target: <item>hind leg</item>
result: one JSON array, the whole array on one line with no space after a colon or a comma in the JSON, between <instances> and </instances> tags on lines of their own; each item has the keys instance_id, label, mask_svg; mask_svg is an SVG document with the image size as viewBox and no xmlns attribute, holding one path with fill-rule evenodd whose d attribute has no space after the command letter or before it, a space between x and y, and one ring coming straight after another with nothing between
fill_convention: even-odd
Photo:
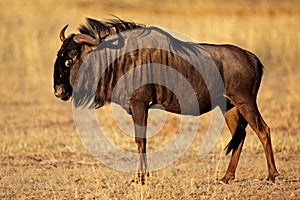
<instances>
[{"instance_id":1,"label":"hind leg","mask_svg":"<svg viewBox=\"0 0 300 200\"><path fill-rule=\"evenodd\" d=\"M225 119L228 127L233 137L229 144L229 145L233 145L232 151L232 155L225 175L224 176L221 180L223 183L227 183L235 178L235 173L239 159L243 145L246 134L245 127L246 129L247 124L246 120L244 118L238 111L234 106L232 109L228 110L225 114Z\"/></svg>"},{"instance_id":2,"label":"hind leg","mask_svg":"<svg viewBox=\"0 0 300 200\"><path fill-rule=\"evenodd\" d=\"M268 176L267 180L269 180L273 182L275 181L275 177L279 174L276 168L272 146L271 142L270 129L263 119L261 115L258 110L257 105L255 101L250 101L249 99L248 103L244 103L237 107L241 113L247 121L253 130L254 130L263 146L265 153L267 161L268 171Z\"/></svg>"}]
</instances>

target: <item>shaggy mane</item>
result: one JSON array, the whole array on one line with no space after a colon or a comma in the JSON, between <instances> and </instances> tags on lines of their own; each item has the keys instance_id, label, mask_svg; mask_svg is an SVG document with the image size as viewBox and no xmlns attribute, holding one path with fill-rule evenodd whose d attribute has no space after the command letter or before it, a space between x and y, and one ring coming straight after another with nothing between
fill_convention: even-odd
<instances>
[{"instance_id":1,"label":"shaggy mane","mask_svg":"<svg viewBox=\"0 0 300 200\"><path fill-rule=\"evenodd\" d=\"M94 37L94 31L100 32L105 31L103 32L107 32L110 34L115 34L113 33L119 34L117 33L121 32L137 28L141 28L146 26L143 24L138 24L133 22L125 21L117 17L113 18L115 19L111 19L104 21L100 21L90 18L86 18L86 24L82 24L79 28L79 32L83 34L86 34L91 36Z\"/></svg>"}]
</instances>

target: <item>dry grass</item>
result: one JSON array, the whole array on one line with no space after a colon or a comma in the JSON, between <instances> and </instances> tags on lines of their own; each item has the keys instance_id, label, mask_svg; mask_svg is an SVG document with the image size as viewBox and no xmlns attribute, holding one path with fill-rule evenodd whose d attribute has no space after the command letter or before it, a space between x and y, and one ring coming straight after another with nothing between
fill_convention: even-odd
<instances>
[{"instance_id":1,"label":"dry grass","mask_svg":"<svg viewBox=\"0 0 300 200\"><path fill-rule=\"evenodd\" d=\"M152 1L145 3L139 0L121 2L109 0L103 2L78 0L56 1L22 1L12 0L8 2L1 1L0 58L0 108L0 199L94 199L260 199L298 199L300 195L300 162L299 157L300 145L300 87L298 81L300 74L298 59L300 52L300 32L299 28L300 4L296 1L232 1L228 2L217 0L208 2L188 0L172 1ZM263 180L267 172L262 147L254 133L249 129L244 148L237 172L237 179L229 185L220 185L214 181L225 173L229 158L224 155L223 149L230 138L227 128L225 128L219 141L211 154L200 160L197 156L210 118L209 114L202 117L199 132L194 142L184 156L168 167L152 173L146 185L127 185L134 175L128 173L115 171L95 161L83 147L74 125L70 103L61 102L54 97L52 89L52 80L53 62L60 44L58 33L63 25L70 24L69 32L75 31L79 24L88 16L101 19L109 17L109 13L134 21L173 29L201 42L236 44L253 52L260 57L265 66L265 73L259 96L259 106L272 131L272 138L278 169L282 175L275 185L269 185ZM123 134L114 123L109 106L97 111L99 121L106 130L111 140L123 148L135 150L133 139ZM175 131L180 117L170 114L161 133L149 141L148 149L153 150L169 142ZM126 141L120 143L120 137Z\"/></svg>"}]
</instances>

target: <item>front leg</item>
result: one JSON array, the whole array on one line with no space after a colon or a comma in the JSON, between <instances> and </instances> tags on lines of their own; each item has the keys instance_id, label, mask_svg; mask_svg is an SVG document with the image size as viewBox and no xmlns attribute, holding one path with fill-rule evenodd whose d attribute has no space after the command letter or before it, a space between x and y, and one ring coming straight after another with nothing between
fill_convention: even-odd
<instances>
[{"instance_id":1,"label":"front leg","mask_svg":"<svg viewBox=\"0 0 300 200\"><path fill-rule=\"evenodd\" d=\"M145 177L147 173L147 166L146 145L146 135L147 121L148 109L148 105L146 102L142 101L133 101L131 105L131 111L134 124L135 134L135 143L137 144L138 150L138 163L137 176L135 180L136 183L141 182L143 185L145 181Z\"/></svg>"}]
</instances>

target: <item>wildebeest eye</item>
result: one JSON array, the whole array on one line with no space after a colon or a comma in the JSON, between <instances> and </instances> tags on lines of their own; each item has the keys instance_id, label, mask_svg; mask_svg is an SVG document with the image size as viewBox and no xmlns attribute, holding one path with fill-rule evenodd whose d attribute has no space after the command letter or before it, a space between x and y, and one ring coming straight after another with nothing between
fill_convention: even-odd
<instances>
[{"instance_id":1,"label":"wildebeest eye","mask_svg":"<svg viewBox=\"0 0 300 200\"><path fill-rule=\"evenodd\" d=\"M65 66L67 67L71 67L73 64L73 60L71 59L69 59L65 61Z\"/></svg>"}]
</instances>

